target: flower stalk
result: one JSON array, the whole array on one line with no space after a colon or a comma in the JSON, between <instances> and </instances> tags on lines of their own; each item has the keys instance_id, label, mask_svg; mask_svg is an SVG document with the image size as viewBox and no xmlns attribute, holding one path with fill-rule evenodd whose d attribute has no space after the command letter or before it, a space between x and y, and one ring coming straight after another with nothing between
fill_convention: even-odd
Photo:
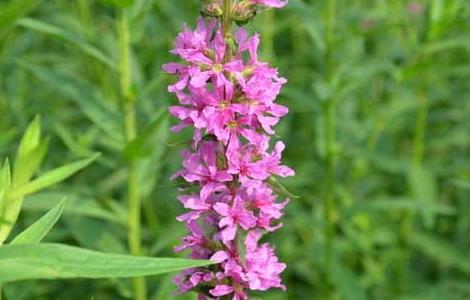
<instances>
[{"instance_id":1,"label":"flower stalk","mask_svg":"<svg viewBox=\"0 0 470 300\"><path fill-rule=\"evenodd\" d=\"M424 156L425 142L426 127L428 111L428 102L427 97L424 92L419 92L417 97L418 103L418 108L414 134L413 147L413 158L412 163L414 167L421 168Z\"/></svg>"},{"instance_id":2,"label":"flower stalk","mask_svg":"<svg viewBox=\"0 0 470 300\"><path fill-rule=\"evenodd\" d=\"M136 138L137 132L135 106L134 107L135 100L132 90L132 77L130 55L130 37L128 19L126 11L121 11L119 17L118 26L120 57L120 85L123 102L124 124L124 130L127 144L131 142ZM141 245L141 199L137 177L137 173L135 161L131 159L128 163L127 167L128 175L127 181L128 187L128 243L130 254L138 256L142 254ZM146 285L145 278L142 277L132 278L133 291L135 300L146 300Z\"/></svg>"},{"instance_id":3,"label":"flower stalk","mask_svg":"<svg viewBox=\"0 0 470 300\"><path fill-rule=\"evenodd\" d=\"M335 201L336 156L336 126L335 122L336 108L336 102L335 95L331 95L325 102L323 106L324 128L325 128L324 141L325 149L324 153L325 157L324 164L325 175L324 188L324 198L323 209L325 225L325 229L324 233L325 239L325 269L327 280L331 273L331 262L334 249L335 224L334 215L336 214ZM325 54L325 76L329 82L332 80L334 69L334 63L333 59L334 49L334 40L336 24L336 0L328 0L325 21L325 37L327 48Z\"/></svg>"},{"instance_id":4,"label":"flower stalk","mask_svg":"<svg viewBox=\"0 0 470 300\"><path fill-rule=\"evenodd\" d=\"M227 42L230 37L232 29L232 0L223 0L223 6L222 25L224 38Z\"/></svg>"},{"instance_id":5,"label":"flower stalk","mask_svg":"<svg viewBox=\"0 0 470 300\"><path fill-rule=\"evenodd\" d=\"M335 139L336 141L335 132L335 103L333 99L329 99L324 105L323 114L324 112L325 142L325 159L324 163L325 173L325 181L324 186L325 190L324 201L325 239L325 269L328 275L331 272L331 257L334 246L334 230L335 222L334 218L335 210L335 182L336 172L335 170L336 166Z\"/></svg>"},{"instance_id":6,"label":"flower stalk","mask_svg":"<svg viewBox=\"0 0 470 300\"><path fill-rule=\"evenodd\" d=\"M223 10L222 8L223 13L221 18L222 20L222 25L223 37L227 46L223 62L226 63L231 60L232 53L231 44L231 37L233 20L232 17L232 0L223 0Z\"/></svg>"}]
</instances>

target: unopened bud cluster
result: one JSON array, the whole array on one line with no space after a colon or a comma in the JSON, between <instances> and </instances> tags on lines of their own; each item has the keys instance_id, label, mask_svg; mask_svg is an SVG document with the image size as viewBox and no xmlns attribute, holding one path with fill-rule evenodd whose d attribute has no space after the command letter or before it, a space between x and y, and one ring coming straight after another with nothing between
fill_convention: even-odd
<instances>
[{"instance_id":1,"label":"unopened bud cluster","mask_svg":"<svg viewBox=\"0 0 470 300\"><path fill-rule=\"evenodd\" d=\"M258 12L266 7L275 7L280 8L287 4L287 0L239 0L234 3L231 9L231 17L237 24L241 25L245 24L251 20ZM206 17L221 18L223 13L223 4L224 0L202 0L202 7L201 14Z\"/></svg>"}]
</instances>

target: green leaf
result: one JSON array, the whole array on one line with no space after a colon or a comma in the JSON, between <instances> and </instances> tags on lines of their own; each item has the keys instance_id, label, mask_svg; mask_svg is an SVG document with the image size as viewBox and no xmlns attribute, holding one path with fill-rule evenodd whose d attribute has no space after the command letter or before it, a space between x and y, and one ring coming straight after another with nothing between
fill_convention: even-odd
<instances>
[{"instance_id":1,"label":"green leaf","mask_svg":"<svg viewBox=\"0 0 470 300\"><path fill-rule=\"evenodd\" d=\"M16 23L23 27L42 33L57 37L66 41L78 47L78 49L85 53L87 55L93 58L109 67L114 70L116 69L115 63L109 58L99 49L83 41L78 37L62 28L35 19L27 18L23 18Z\"/></svg>"},{"instance_id":2,"label":"green leaf","mask_svg":"<svg viewBox=\"0 0 470 300\"><path fill-rule=\"evenodd\" d=\"M84 168L99 157L100 153L90 158L78 161L58 168L49 172L34 180L19 186L15 186L7 191L4 197L4 208L3 218L6 224L0 224L0 246L7 239L20 213L24 196L34 193L52 185L62 181Z\"/></svg>"},{"instance_id":3,"label":"green leaf","mask_svg":"<svg viewBox=\"0 0 470 300\"><path fill-rule=\"evenodd\" d=\"M40 3L40 0L15 0L5 4L0 2L0 30L6 29L14 24L16 20L29 13Z\"/></svg>"},{"instance_id":4,"label":"green leaf","mask_svg":"<svg viewBox=\"0 0 470 300\"><path fill-rule=\"evenodd\" d=\"M127 225L127 216L122 217L118 214L104 208L99 205L98 200L87 197L79 194L64 192L41 192L27 197L24 202L23 209L33 211L48 211L58 204L63 198L67 198L67 205L65 206L63 214L69 216L90 217L115 222L122 225Z\"/></svg>"},{"instance_id":5,"label":"green leaf","mask_svg":"<svg viewBox=\"0 0 470 300\"><path fill-rule=\"evenodd\" d=\"M334 284L338 289L340 295L341 295L340 299L347 300L363 300L367 299L365 290L362 286L358 276L350 270L344 267L339 263L333 263L332 273L333 273L331 277Z\"/></svg>"},{"instance_id":6,"label":"green leaf","mask_svg":"<svg viewBox=\"0 0 470 300\"><path fill-rule=\"evenodd\" d=\"M448 52L451 50L461 49L465 50L470 51L470 46L469 37L467 36L462 36L460 37L447 40L438 41L428 44L423 47L421 51L422 51L424 55L430 55L442 52Z\"/></svg>"},{"instance_id":7,"label":"green leaf","mask_svg":"<svg viewBox=\"0 0 470 300\"><path fill-rule=\"evenodd\" d=\"M111 5L112 5L119 8L126 8L131 6L134 2L134 0L102 0L100 1L106 4Z\"/></svg>"},{"instance_id":8,"label":"green leaf","mask_svg":"<svg viewBox=\"0 0 470 300\"><path fill-rule=\"evenodd\" d=\"M119 233L122 232L123 227L110 226L105 226L106 224L99 220L74 216L65 218L65 223L72 236L78 241L80 246L90 249L111 253L120 254L126 254L127 250L124 241L119 238Z\"/></svg>"},{"instance_id":9,"label":"green leaf","mask_svg":"<svg viewBox=\"0 0 470 300\"><path fill-rule=\"evenodd\" d=\"M277 193L278 195L283 196L290 198L297 199L301 197L292 193L285 188L282 184L278 182L276 178L272 177L271 176L268 180L268 183L273 190L273 191Z\"/></svg>"},{"instance_id":10,"label":"green leaf","mask_svg":"<svg viewBox=\"0 0 470 300\"><path fill-rule=\"evenodd\" d=\"M0 152L1 154L4 150L4 148L6 148L14 138L17 133L17 129L13 128L0 133Z\"/></svg>"},{"instance_id":11,"label":"green leaf","mask_svg":"<svg viewBox=\"0 0 470 300\"><path fill-rule=\"evenodd\" d=\"M44 159L47 152L49 143L48 138L42 142L30 152L24 153L21 157L17 157L15 161L13 173L13 184L16 186L24 184L30 180L41 165Z\"/></svg>"},{"instance_id":12,"label":"green leaf","mask_svg":"<svg viewBox=\"0 0 470 300\"><path fill-rule=\"evenodd\" d=\"M81 160L58 168L48 172L38 178L18 187L16 187L9 193L6 195L10 198L24 197L25 196L39 191L45 188L60 182L64 180L86 167L98 158L101 154L95 154L93 157Z\"/></svg>"},{"instance_id":13,"label":"green leaf","mask_svg":"<svg viewBox=\"0 0 470 300\"><path fill-rule=\"evenodd\" d=\"M98 127L115 140L118 145L124 141L120 126L120 115L116 108L110 105L102 99L101 93L88 84L63 72L55 71L51 71L51 69L27 64L21 64L21 66L27 69L40 79L63 95L73 100L88 118Z\"/></svg>"},{"instance_id":14,"label":"green leaf","mask_svg":"<svg viewBox=\"0 0 470 300\"><path fill-rule=\"evenodd\" d=\"M109 254L58 244L40 244L36 245L9 245L0 247L0 270L8 270L8 272L0 272L0 283L4 283L22 280L41 279L99 278L111 278L145 276L162 274L211 264L211 261L205 261L171 258L161 258L139 257L124 255Z\"/></svg>"},{"instance_id":15,"label":"green leaf","mask_svg":"<svg viewBox=\"0 0 470 300\"><path fill-rule=\"evenodd\" d=\"M65 204L65 199L60 202L60 203L41 218L16 237L10 244L36 244L40 242L53 227L60 217L63 211Z\"/></svg>"},{"instance_id":16,"label":"green leaf","mask_svg":"<svg viewBox=\"0 0 470 300\"><path fill-rule=\"evenodd\" d=\"M34 281L29 281L27 282L20 282L2 287L6 299L24 300L31 299L31 294L34 290Z\"/></svg>"},{"instance_id":17,"label":"green leaf","mask_svg":"<svg viewBox=\"0 0 470 300\"><path fill-rule=\"evenodd\" d=\"M421 167L411 167L408 174L408 179L415 201L421 202L423 206L422 213L424 220L425 225L429 228L433 226L435 219L435 211L428 209L429 206L433 206L437 204L437 193L436 180L433 174Z\"/></svg>"},{"instance_id":18,"label":"green leaf","mask_svg":"<svg viewBox=\"0 0 470 300\"><path fill-rule=\"evenodd\" d=\"M425 201L422 201L407 197L382 197L370 201L364 202L358 202L351 205L351 207L344 209L349 213L361 211L361 212L382 211L386 212L403 210L410 211L426 212L434 214L450 215L454 215L456 213L454 208L450 206L442 204L436 203L429 203Z\"/></svg>"},{"instance_id":19,"label":"green leaf","mask_svg":"<svg viewBox=\"0 0 470 300\"><path fill-rule=\"evenodd\" d=\"M177 297L173 296L178 292L176 287L173 281L173 275L167 275L160 283L157 290L153 296L148 299L155 300L165 300L169 299L182 300L195 300L199 298L196 292L190 292L180 295ZM253 300L256 298L249 298Z\"/></svg>"},{"instance_id":20,"label":"green leaf","mask_svg":"<svg viewBox=\"0 0 470 300\"><path fill-rule=\"evenodd\" d=\"M144 129L141 134L127 145L124 151L126 157L130 160L134 159L140 156L144 155L144 147L146 143L155 131L159 129L168 119L167 109L161 108L157 113L155 117Z\"/></svg>"},{"instance_id":21,"label":"green leaf","mask_svg":"<svg viewBox=\"0 0 470 300\"><path fill-rule=\"evenodd\" d=\"M18 149L14 166L13 177L13 185L20 185L26 183L31 178L41 162L45 154L45 150L47 149L47 145L41 145L41 123L40 118L38 115L28 127L22 138Z\"/></svg>"},{"instance_id":22,"label":"green leaf","mask_svg":"<svg viewBox=\"0 0 470 300\"><path fill-rule=\"evenodd\" d=\"M149 195L155 190L155 186L159 181L163 165L164 157L169 148L165 145L170 132L169 129L169 120L167 112L162 110L157 114L157 117L148 125L144 131L148 136L141 135L142 139L138 152L142 155L137 162L137 177L140 184L140 188L142 196L148 199ZM153 217L146 211L155 211L154 205L155 201L144 201L144 210L149 220Z\"/></svg>"},{"instance_id":23,"label":"green leaf","mask_svg":"<svg viewBox=\"0 0 470 300\"><path fill-rule=\"evenodd\" d=\"M7 190L10 188L11 184L11 169L8 158L6 159L0 172L0 226L7 221L4 218L5 206L6 202L4 197Z\"/></svg>"},{"instance_id":24,"label":"green leaf","mask_svg":"<svg viewBox=\"0 0 470 300\"><path fill-rule=\"evenodd\" d=\"M10 187L11 183L11 169L10 164L8 159L5 159L5 161L2 168L0 172L0 198L2 194L2 191L4 191Z\"/></svg>"},{"instance_id":25,"label":"green leaf","mask_svg":"<svg viewBox=\"0 0 470 300\"><path fill-rule=\"evenodd\" d=\"M415 232L410 232L410 241L415 247L428 256L436 260L441 264L445 266L454 268L463 272L470 274L470 262L464 253L461 252L452 245L431 235L423 233Z\"/></svg>"},{"instance_id":26,"label":"green leaf","mask_svg":"<svg viewBox=\"0 0 470 300\"><path fill-rule=\"evenodd\" d=\"M41 138L41 121L39 116L36 116L34 120L30 124L27 129L22 138L17 152L17 158L21 158L24 155L30 152L35 150L38 146L40 142Z\"/></svg>"},{"instance_id":27,"label":"green leaf","mask_svg":"<svg viewBox=\"0 0 470 300\"><path fill-rule=\"evenodd\" d=\"M468 182L463 180L457 179L453 179L452 182L455 186L461 188L461 189L470 190L470 182Z\"/></svg>"}]
</instances>

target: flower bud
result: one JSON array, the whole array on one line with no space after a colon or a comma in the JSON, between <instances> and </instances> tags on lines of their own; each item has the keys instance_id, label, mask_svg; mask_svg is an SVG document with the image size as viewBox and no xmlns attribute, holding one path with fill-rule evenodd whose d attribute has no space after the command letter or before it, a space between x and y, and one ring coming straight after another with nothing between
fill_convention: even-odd
<instances>
[{"instance_id":1,"label":"flower bud","mask_svg":"<svg viewBox=\"0 0 470 300\"><path fill-rule=\"evenodd\" d=\"M236 22L239 25L243 25L247 23L253 19L255 17L257 13L258 7L251 2L249 1L242 1L237 3L234 7L233 12L233 18Z\"/></svg>"},{"instance_id":2,"label":"flower bud","mask_svg":"<svg viewBox=\"0 0 470 300\"><path fill-rule=\"evenodd\" d=\"M222 8L223 6L222 0L203 0L201 11L201 15L205 17L210 17L219 18L222 16L223 12Z\"/></svg>"}]
</instances>

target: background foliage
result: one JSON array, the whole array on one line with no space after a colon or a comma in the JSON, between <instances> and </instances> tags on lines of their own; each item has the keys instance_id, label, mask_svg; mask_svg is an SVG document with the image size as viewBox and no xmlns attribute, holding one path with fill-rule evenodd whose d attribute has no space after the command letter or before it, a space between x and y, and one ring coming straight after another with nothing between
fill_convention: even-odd
<instances>
[{"instance_id":1,"label":"background foliage","mask_svg":"<svg viewBox=\"0 0 470 300\"><path fill-rule=\"evenodd\" d=\"M291 107L291 113L278 128L278 133L287 144L286 162L297 170L297 176L282 183L301 198L292 200L287 210L283 229L270 237L277 246L281 259L289 265L284 278L289 289L287 293L276 291L261 295L260 299L470 299L470 202L470 2L463 0L382 1L366 0L291 0L287 9L263 12L248 28L262 34L262 58L276 66L290 81L278 101ZM184 21L193 26L198 14L198 1L108 0L41 1L37 0L3 0L0 4L0 156L13 156L22 133L35 115L41 115L45 134L49 139L49 149L41 173L67 161L74 161L101 151L98 161L61 185L26 198L16 233L67 198L63 217L45 240L118 254L126 254L126 201L127 161L135 161L139 186L143 196L143 252L149 256L175 256L171 249L185 230L174 219L183 210L176 200L177 186L168 179L180 164L179 152L190 134L169 135L168 129L172 121L165 109L176 101L166 90L166 85L175 79L162 73L161 64L175 59L167 53ZM131 296L129 280L105 280L43 281L7 284L4 288L6 299L127 299ZM119 72L119 49L117 17L124 8L129 16L132 71L131 94L136 99L138 138L132 143L125 142ZM171 276L148 278L150 299L194 299L193 295L178 297L172 295Z\"/></svg>"}]
</instances>

